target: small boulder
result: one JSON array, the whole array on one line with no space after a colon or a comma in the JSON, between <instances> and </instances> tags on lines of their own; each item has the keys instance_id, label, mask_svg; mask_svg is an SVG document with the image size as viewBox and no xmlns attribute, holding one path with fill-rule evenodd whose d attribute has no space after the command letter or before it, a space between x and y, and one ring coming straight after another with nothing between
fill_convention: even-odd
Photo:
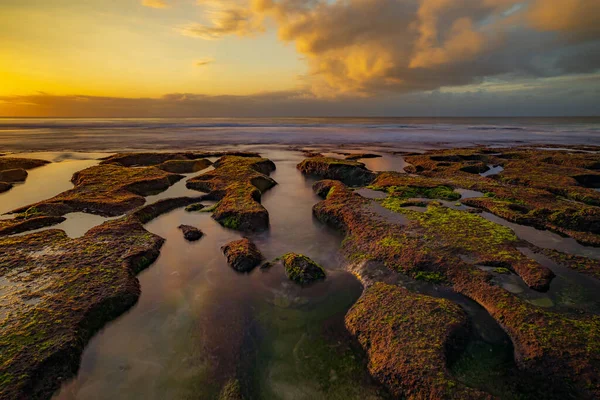
<instances>
[{"instance_id":1,"label":"small boulder","mask_svg":"<svg viewBox=\"0 0 600 400\"><path fill-rule=\"evenodd\" d=\"M346 155L345 159L350 160L355 160L373 158L378 158L382 157L382 156L378 154L366 153L360 153L356 154L352 154Z\"/></svg>"},{"instance_id":2,"label":"small boulder","mask_svg":"<svg viewBox=\"0 0 600 400\"><path fill-rule=\"evenodd\" d=\"M199 203L195 203L186 207L184 211L193 212L199 211L205 208L205 207L203 204Z\"/></svg>"},{"instance_id":3,"label":"small boulder","mask_svg":"<svg viewBox=\"0 0 600 400\"><path fill-rule=\"evenodd\" d=\"M12 184L4 182L0 182L0 193L10 190L12 188Z\"/></svg>"},{"instance_id":4,"label":"small boulder","mask_svg":"<svg viewBox=\"0 0 600 400\"><path fill-rule=\"evenodd\" d=\"M288 278L297 283L302 284L308 284L318 280L324 279L326 276L324 269L319 265L304 255L293 253L287 253L281 257Z\"/></svg>"},{"instance_id":5,"label":"small boulder","mask_svg":"<svg viewBox=\"0 0 600 400\"><path fill-rule=\"evenodd\" d=\"M23 182L25 181L28 175L27 171L23 169L7 169L9 170L0 171L0 181L8 183Z\"/></svg>"},{"instance_id":6,"label":"small boulder","mask_svg":"<svg viewBox=\"0 0 600 400\"><path fill-rule=\"evenodd\" d=\"M199 229L192 226L186 225L180 225L178 228L183 231L184 237L185 239L189 241L196 241L200 239L203 235L203 232Z\"/></svg>"},{"instance_id":7,"label":"small boulder","mask_svg":"<svg viewBox=\"0 0 600 400\"><path fill-rule=\"evenodd\" d=\"M258 265L259 265L264 258L254 243L245 237L244 239L233 241L221 247L221 249L226 257L229 265L236 270L240 272L249 272Z\"/></svg>"}]
</instances>

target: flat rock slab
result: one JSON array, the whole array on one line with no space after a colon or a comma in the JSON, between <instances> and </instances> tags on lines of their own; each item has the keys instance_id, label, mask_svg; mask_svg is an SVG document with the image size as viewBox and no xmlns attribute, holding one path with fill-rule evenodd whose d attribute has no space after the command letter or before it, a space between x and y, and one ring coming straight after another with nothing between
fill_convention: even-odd
<instances>
[{"instance_id":1,"label":"flat rock slab","mask_svg":"<svg viewBox=\"0 0 600 400\"><path fill-rule=\"evenodd\" d=\"M205 208L205 207L203 204L199 203L195 203L186 207L184 211L193 212L199 211Z\"/></svg>"},{"instance_id":2,"label":"flat rock slab","mask_svg":"<svg viewBox=\"0 0 600 400\"><path fill-rule=\"evenodd\" d=\"M0 181L9 183L20 182L24 182L28 175L27 171L18 167L17 169L11 169L0 171Z\"/></svg>"},{"instance_id":3,"label":"flat rock slab","mask_svg":"<svg viewBox=\"0 0 600 400\"><path fill-rule=\"evenodd\" d=\"M318 280L323 280L326 276L324 269L309 258L303 255L295 253L288 253L282 256L283 264L288 278L293 281L300 284L309 284Z\"/></svg>"},{"instance_id":4,"label":"flat rock slab","mask_svg":"<svg viewBox=\"0 0 600 400\"><path fill-rule=\"evenodd\" d=\"M200 239L204 235L202 231L199 229L189 225L180 225L178 228L182 231L185 239L189 241L196 241Z\"/></svg>"},{"instance_id":5,"label":"flat rock slab","mask_svg":"<svg viewBox=\"0 0 600 400\"><path fill-rule=\"evenodd\" d=\"M240 272L249 272L258 265L259 265L264 258L254 243L245 238L244 239L233 241L221 247L221 249L226 257L229 265L236 270Z\"/></svg>"},{"instance_id":6,"label":"flat rock slab","mask_svg":"<svg viewBox=\"0 0 600 400\"><path fill-rule=\"evenodd\" d=\"M0 182L0 193L5 192L11 189L12 188L12 184L4 182Z\"/></svg>"},{"instance_id":7,"label":"flat rock slab","mask_svg":"<svg viewBox=\"0 0 600 400\"><path fill-rule=\"evenodd\" d=\"M375 173L367 169L363 163L351 160L344 160L326 157L312 157L306 159L296 166L305 175L318 177L326 179L330 179L339 180L348 185L353 186L365 186L372 182L376 177Z\"/></svg>"}]
</instances>

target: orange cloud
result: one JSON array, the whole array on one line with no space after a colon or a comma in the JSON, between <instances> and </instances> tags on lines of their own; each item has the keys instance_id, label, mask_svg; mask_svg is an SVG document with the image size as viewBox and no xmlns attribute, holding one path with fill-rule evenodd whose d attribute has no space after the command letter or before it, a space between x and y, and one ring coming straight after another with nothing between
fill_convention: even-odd
<instances>
[{"instance_id":1,"label":"orange cloud","mask_svg":"<svg viewBox=\"0 0 600 400\"><path fill-rule=\"evenodd\" d=\"M510 74L549 76L599 69L598 57L587 55L592 50L600 51L600 43L589 41L600 38L600 25L594 21L600 13L600 0L534 0L529 6L521 0L349 0L332 2L327 0L231 0L223 2L214 0L199 0L200 4L209 7L209 23L189 26L182 30L184 34L214 40L225 35L249 36L265 30L266 20L274 21L280 40L294 44L307 61L312 91L320 95L338 95L342 93L366 94L377 91L397 91L430 90L442 87L475 83L489 77ZM578 67L564 58L577 60ZM542 35L550 30L557 35Z\"/></svg>"},{"instance_id":2,"label":"orange cloud","mask_svg":"<svg viewBox=\"0 0 600 400\"><path fill-rule=\"evenodd\" d=\"M199 67L208 65L214 63L215 60L212 58L205 58L195 62L195 65Z\"/></svg>"},{"instance_id":3,"label":"orange cloud","mask_svg":"<svg viewBox=\"0 0 600 400\"><path fill-rule=\"evenodd\" d=\"M142 0L141 2L143 6L154 8L168 8L169 4L164 0Z\"/></svg>"},{"instance_id":4,"label":"orange cloud","mask_svg":"<svg viewBox=\"0 0 600 400\"><path fill-rule=\"evenodd\" d=\"M600 23L598 23L600 16L600 0L535 0L528 12L529 23L536 29L543 31L555 31L572 36L583 38L600 38Z\"/></svg>"}]
</instances>

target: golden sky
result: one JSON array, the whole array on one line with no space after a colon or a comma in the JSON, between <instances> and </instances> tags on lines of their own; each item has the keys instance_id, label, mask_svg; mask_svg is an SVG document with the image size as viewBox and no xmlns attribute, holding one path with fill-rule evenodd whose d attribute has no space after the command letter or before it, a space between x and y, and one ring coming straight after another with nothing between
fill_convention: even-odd
<instances>
[{"instance_id":1,"label":"golden sky","mask_svg":"<svg viewBox=\"0 0 600 400\"><path fill-rule=\"evenodd\" d=\"M587 77L580 90L599 90L597 77L600 65L600 0L149 0L1 0L0 5L0 116L94 115L94 111L81 106L82 98L88 103L138 99L137 110L149 101L189 103L189 99L232 103L231 107L250 106L268 97L273 102L284 98L291 104L332 104L389 99L389 106L400 96L422 94L533 90L564 89L564 82L583 82L578 77Z\"/></svg>"}]
</instances>

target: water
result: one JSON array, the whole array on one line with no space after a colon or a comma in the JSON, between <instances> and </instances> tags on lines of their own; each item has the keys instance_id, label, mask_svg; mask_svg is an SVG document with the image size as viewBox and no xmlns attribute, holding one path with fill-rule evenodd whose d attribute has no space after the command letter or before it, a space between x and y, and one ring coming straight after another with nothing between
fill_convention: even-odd
<instances>
[{"instance_id":1,"label":"water","mask_svg":"<svg viewBox=\"0 0 600 400\"><path fill-rule=\"evenodd\" d=\"M233 377L239 379L247 397L259 399L378 399L387 397L368 375L364 355L349 336L343 325L343 317L361 293L361 284L343 268L343 261L338 250L343 237L312 218L312 205L320 200L311 189L313 181L302 176L295 167L304 157L277 146L238 146L239 149L260 151L276 163L278 169L271 175L279 184L263 195L263 203L270 213L271 230L251 236L268 260L290 251L304 253L324 266L328 274L327 279L307 288L297 287L286 278L280 264L267 270L255 269L251 274L239 274L229 267L219 249L225 243L240 238L240 233L223 228L206 213L189 213L181 209L162 215L145 226L148 230L167 239L156 262L139 275L142 291L139 302L125 315L109 324L91 340L84 352L78 376L56 394L56 399L169 398L217 398L220 387ZM434 287L428 294L451 298L465 309L474 323L477 337L469 342L469 347L451 366L459 379L478 386L500 385L490 391L510 391L512 383L501 377L496 382L492 375L513 369L512 346L498 326L480 306L452 293L442 293ZM161 194L146 197L148 203L175 196L196 196L201 194L185 188L185 182L194 172ZM80 235L92 226L102 222L83 216L68 215L67 222L75 222L72 228L66 227L69 235ZM182 223L201 228L206 234L199 242L188 243L177 228ZM403 159L382 152L383 158L361 160L367 164L378 160L395 169L403 168ZM52 196L61 184L70 188L70 172L59 176L52 184ZM407 223L395 214L375 203L376 211L386 218L395 217L398 224ZM488 372L477 377L471 372L483 369ZM476 192L462 191L465 196L476 196ZM495 364L487 371L486 361ZM538 238L540 230L530 234ZM56 164L78 161L71 159Z\"/></svg>"},{"instance_id":2,"label":"water","mask_svg":"<svg viewBox=\"0 0 600 400\"><path fill-rule=\"evenodd\" d=\"M586 118L237 118L212 118L118 119L22 119L8 118L0 119L0 150L103 150L196 148L212 145L262 144L327 144L356 143L394 146L408 148L457 147L475 144L500 145L511 143L588 144L600 144L600 118Z\"/></svg>"},{"instance_id":3,"label":"water","mask_svg":"<svg viewBox=\"0 0 600 400\"><path fill-rule=\"evenodd\" d=\"M251 274L240 274L229 267L219 249L229 241L240 238L240 233L222 228L207 213L189 213L180 208L148 223L146 229L167 239L155 264L139 275L143 294L136 306L93 338L85 350L77 378L63 386L55 399L166 398L216 398L221 385L235 377L240 380L249 398L280 399L385 398L384 394L368 375L362 353L355 346L343 327L343 316L361 293L361 285L353 276L342 270L338 251L342 237L312 219L311 206L320 200L313 194L310 181L306 181L295 168L301 156L285 158L281 152L266 153L279 167L272 176L280 184L264 195L263 203L270 212L271 230L251 237L268 259L293 251L304 253L323 265L328 273L327 280L303 289L288 280L280 264L267 270L255 269ZM185 241L177 226L184 223L200 228L206 234L199 242L190 243Z\"/></svg>"},{"instance_id":4,"label":"water","mask_svg":"<svg viewBox=\"0 0 600 400\"><path fill-rule=\"evenodd\" d=\"M46 153L27 153L18 155L18 157L43 159L54 162L41 167L29 170L27 180L23 183L17 184L10 190L0 194L0 215L21 207L25 205L32 204L55 196L62 192L73 188L71 181L72 175L76 172L95 165L99 163L98 157L106 156L106 154L100 154L78 153L74 154L54 153L44 152Z\"/></svg>"}]
</instances>

